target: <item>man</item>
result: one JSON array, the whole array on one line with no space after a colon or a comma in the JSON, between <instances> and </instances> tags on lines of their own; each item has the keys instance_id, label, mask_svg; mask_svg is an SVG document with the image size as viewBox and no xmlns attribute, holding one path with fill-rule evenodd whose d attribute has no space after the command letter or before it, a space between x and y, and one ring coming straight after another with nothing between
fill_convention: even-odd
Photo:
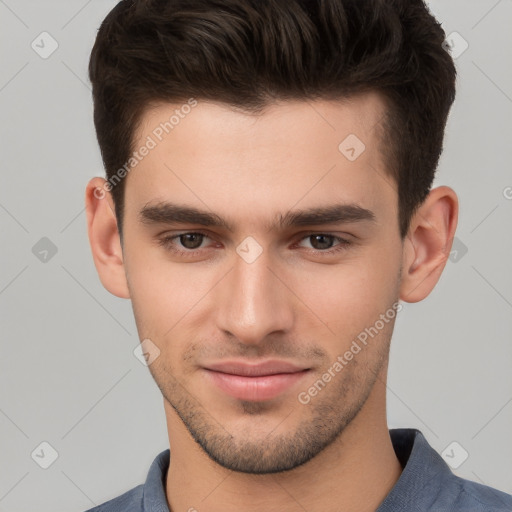
<instances>
[{"instance_id":1,"label":"man","mask_svg":"<svg viewBox=\"0 0 512 512\"><path fill-rule=\"evenodd\" d=\"M108 178L90 180L86 193L88 229L95 264L103 285L114 295L131 299L140 340L151 373L163 395L170 449L159 454L150 469L146 483L92 510L103 511L359 511L512 511L511 495L455 476L417 429L388 429L386 419L386 384L390 339L401 302L417 302L427 297L437 283L448 258L457 223L457 194L448 187L431 188L441 150L446 120L455 96L455 67L443 46L444 32L421 0L368 1L330 0L135 0L119 2L102 24L92 52L89 71L93 89L95 126Z\"/></svg>"}]
</instances>

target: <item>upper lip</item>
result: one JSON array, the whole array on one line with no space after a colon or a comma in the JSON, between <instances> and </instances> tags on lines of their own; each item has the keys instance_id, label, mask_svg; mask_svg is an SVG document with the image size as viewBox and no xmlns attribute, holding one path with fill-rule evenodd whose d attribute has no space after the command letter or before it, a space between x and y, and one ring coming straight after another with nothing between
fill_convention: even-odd
<instances>
[{"instance_id":1,"label":"upper lip","mask_svg":"<svg viewBox=\"0 0 512 512\"><path fill-rule=\"evenodd\" d=\"M286 361L270 360L258 363L242 361L226 361L206 365L205 369L233 375L257 377L260 376L273 375L287 373L295 373L307 370L308 368L301 367Z\"/></svg>"}]
</instances>

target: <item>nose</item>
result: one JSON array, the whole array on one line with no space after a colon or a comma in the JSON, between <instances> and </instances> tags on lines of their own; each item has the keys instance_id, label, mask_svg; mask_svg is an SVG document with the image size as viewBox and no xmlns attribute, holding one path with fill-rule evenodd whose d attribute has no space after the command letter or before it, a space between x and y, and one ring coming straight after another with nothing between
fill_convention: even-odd
<instances>
[{"instance_id":1,"label":"nose","mask_svg":"<svg viewBox=\"0 0 512 512\"><path fill-rule=\"evenodd\" d=\"M234 336L238 341L247 345L259 345L270 335L283 334L289 332L294 322L293 294L287 286L286 281L276 265L272 265L271 257L265 249L254 262L249 263L236 254L233 268L222 281L217 306L217 327L227 334Z\"/></svg>"}]
</instances>

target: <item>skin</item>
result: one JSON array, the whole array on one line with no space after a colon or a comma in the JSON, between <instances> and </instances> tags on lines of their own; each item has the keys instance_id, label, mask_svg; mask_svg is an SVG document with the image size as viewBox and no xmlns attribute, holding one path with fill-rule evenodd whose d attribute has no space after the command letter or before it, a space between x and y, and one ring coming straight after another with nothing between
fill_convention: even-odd
<instances>
[{"instance_id":1,"label":"skin","mask_svg":"<svg viewBox=\"0 0 512 512\"><path fill-rule=\"evenodd\" d=\"M222 104L201 101L126 177L123 240L121 244L110 194L94 194L105 182L93 177L86 189L88 229L94 261L104 287L115 295L131 299L140 340L149 338L161 353L148 367L163 395L171 455L165 492L170 510L231 511L375 511L399 478L402 469L393 450L386 422L386 380L393 319L306 404L300 403L298 393L308 390L351 345L352 341L398 301L416 302L425 298L435 286L446 263L457 224L458 206L456 193L445 185L432 190L413 218L405 240L399 236L397 186L385 171L376 128L385 106L377 93L367 93L342 102L324 100L279 102L268 107L260 116L246 114ZM203 367L229 358L248 361L284 360L309 370L305 375L275 398L261 401L236 399L212 384ZM374 220L268 229L271 222L288 212L336 203L353 203L373 212ZM140 210L164 201L196 207L227 219L233 228L141 221ZM141 147L149 134L180 105L162 104L146 112L135 136L135 147ZM355 161L349 161L337 148L349 134L355 134L367 147ZM235 250L250 235L263 252L250 264ZM176 238L165 246L159 243L164 237L199 231L207 235L194 240ZM336 236L352 242L341 250L325 255L340 244ZM171 247L196 252L191 256L178 255ZM319 241L310 233L328 235Z\"/></svg>"}]
</instances>

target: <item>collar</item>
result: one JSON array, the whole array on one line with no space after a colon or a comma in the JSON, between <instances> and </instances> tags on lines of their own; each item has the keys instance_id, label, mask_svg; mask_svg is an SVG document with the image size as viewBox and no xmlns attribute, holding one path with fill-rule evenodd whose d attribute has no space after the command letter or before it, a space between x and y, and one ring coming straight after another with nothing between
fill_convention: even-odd
<instances>
[{"instance_id":1,"label":"collar","mask_svg":"<svg viewBox=\"0 0 512 512\"><path fill-rule=\"evenodd\" d=\"M417 505L419 501L423 502L426 498L426 488L430 500L434 501L440 488L447 485L450 480L454 481L454 476L446 462L442 458L428 443L421 431L410 428L405 429L393 429L389 431L393 447L403 469L399 479L379 507L376 512L396 512L400 510L417 510Z\"/></svg>"}]
</instances>

